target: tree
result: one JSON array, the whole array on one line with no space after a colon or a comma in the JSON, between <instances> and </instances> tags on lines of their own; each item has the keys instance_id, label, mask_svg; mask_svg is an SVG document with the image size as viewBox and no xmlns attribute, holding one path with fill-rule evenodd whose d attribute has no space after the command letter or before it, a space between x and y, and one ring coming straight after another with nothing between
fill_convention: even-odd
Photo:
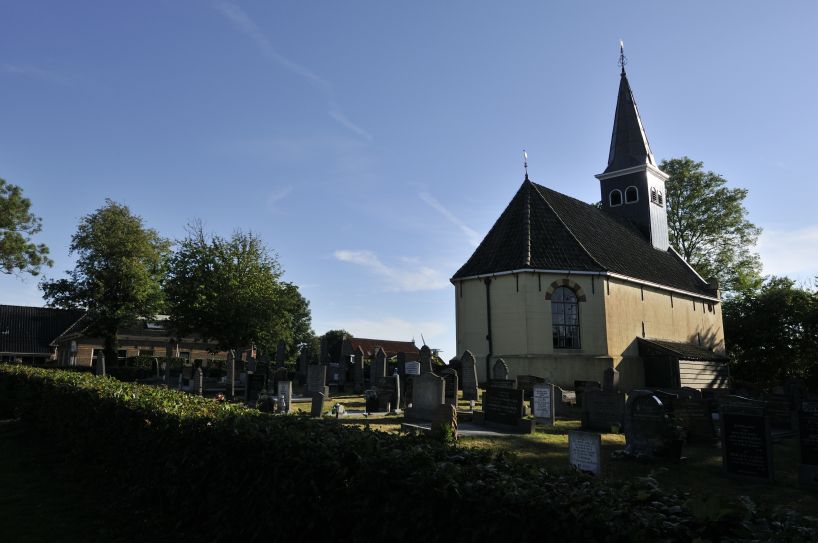
<instances>
[{"instance_id":1,"label":"tree","mask_svg":"<svg viewBox=\"0 0 818 543\"><path fill-rule=\"evenodd\" d=\"M207 236L199 222L188 227L188 236L178 243L178 249L171 258L165 290L171 322L180 335L195 334L206 340L213 341L223 350L247 348L254 345L263 351L273 353L279 340L284 339L290 346L308 341L307 334L311 335L309 307L295 285L279 281L283 273L276 256L269 253L260 238L251 233L237 232L227 239L219 236Z\"/></svg>"},{"instance_id":2,"label":"tree","mask_svg":"<svg viewBox=\"0 0 818 543\"><path fill-rule=\"evenodd\" d=\"M772 277L765 282L761 288L745 290L726 300L723 305L725 336L732 362L731 374L735 378L765 387L781 383L790 378L800 378L815 381L818 376L818 290L796 287L792 279Z\"/></svg>"},{"instance_id":3,"label":"tree","mask_svg":"<svg viewBox=\"0 0 818 543\"><path fill-rule=\"evenodd\" d=\"M762 230L748 220L747 211L743 204L748 192L745 188L726 188L726 180L716 173L703 171L703 164L686 157L661 161L660 168L670 176L666 184L666 191L668 224L671 244L704 279L718 278L724 292L733 293L749 285L759 286L761 281L761 263L758 254L752 251Z\"/></svg>"},{"instance_id":4,"label":"tree","mask_svg":"<svg viewBox=\"0 0 818 543\"><path fill-rule=\"evenodd\" d=\"M88 333L103 337L105 357L115 361L117 352L117 333L121 328L132 324L141 318L153 318L162 308L163 298L161 286L170 244L154 230L145 227L141 218L132 214L129 208L107 199L105 205L94 212L82 218L70 246L70 254L77 254L77 260L74 269L67 272L68 278L50 281L45 280L40 285L50 306L55 307L88 309Z\"/></svg>"},{"instance_id":5,"label":"tree","mask_svg":"<svg viewBox=\"0 0 818 543\"><path fill-rule=\"evenodd\" d=\"M22 189L18 186L11 184L0 178L0 271L5 274L28 273L35 276L39 274L43 266L52 266L52 261L48 258L49 250L44 244L36 244L30 240L35 235L41 231L41 219L30 212L31 201L22 196Z\"/></svg>"},{"instance_id":6,"label":"tree","mask_svg":"<svg viewBox=\"0 0 818 543\"><path fill-rule=\"evenodd\" d=\"M326 342L327 353L329 353L331 360L335 361L340 360L342 345L344 338L351 339L353 338L352 334L342 329L334 329L326 332L323 336ZM325 364L327 360L322 360L318 363Z\"/></svg>"}]
</instances>

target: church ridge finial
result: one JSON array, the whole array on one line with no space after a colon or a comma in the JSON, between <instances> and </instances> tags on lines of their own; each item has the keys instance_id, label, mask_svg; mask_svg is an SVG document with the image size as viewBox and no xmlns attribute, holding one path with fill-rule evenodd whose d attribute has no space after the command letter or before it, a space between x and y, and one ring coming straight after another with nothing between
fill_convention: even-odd
<instances>
[{"instance_id":1,"label":"church ridge finial","mask_svg":"<svg viewBox=\"0 0 818 543\"><path fill-rule=\"evenodd\" d=\"M528 162L527 164L528 157L527 152L524 148L523 152L524 164L525 177L525 181L529 181L528 172Z\"/></svg>"},{"instance_id":2,"label":"church ridge finial","mask_svg":"<svg viewBox=\"0 0 818 543\"><path fill-rule=\"evenodd\" d=\"M622 76L626 75L625 68L626 63L627 65L627 59L624 54L624 42L620 39L619 43L620 47L620 54L618 64L621 68L621 74Z\"/></svg>"}]
</instances>

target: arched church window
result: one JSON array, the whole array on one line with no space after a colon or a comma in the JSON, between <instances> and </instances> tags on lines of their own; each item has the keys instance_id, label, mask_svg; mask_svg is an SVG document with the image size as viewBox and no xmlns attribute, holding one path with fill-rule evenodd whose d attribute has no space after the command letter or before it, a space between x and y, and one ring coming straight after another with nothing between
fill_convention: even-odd
<instances>
[{"instance_id":1,"label":"arched church window","mask_svg":"<svg viewBox=\"0 0 818 543\"><path fill-rule=\"evenodd\" d=\"M656 187L651 187L650 192L650 199L652 203L658 203Z\"/></svg>"},{"instance_id":2,"label":"arched church window","mask_svg":"<svg viewBox=\"0 0 818 543\"><path fill-rule=\"evenodd\" d=\"M630 186L626 189L625 196L625 203L634 203L638 201L638 189L634 186Z\"/></svg>"},{"instance_id":3,"label":"arched church window","mask_svg":"<svg viewBox=\"0 0 818 543\"><path fill-rule=\"evenodd\" d=\"M609 198L610 206L613 207L622 205L623 202L622 197L622 192L618 189L614 189L610 194Z\"/></svg>"},{"instance_id":4,"label":"arched church window","mask_svg":"<svg viewBox=\"0 0 818 543\"><path fill-rule=\"evenodd\" d=\"M553 347L559 349L580 349L579 303L576 293L568 287L557 287L551 297Z\"/></svg>"}]
</instances>

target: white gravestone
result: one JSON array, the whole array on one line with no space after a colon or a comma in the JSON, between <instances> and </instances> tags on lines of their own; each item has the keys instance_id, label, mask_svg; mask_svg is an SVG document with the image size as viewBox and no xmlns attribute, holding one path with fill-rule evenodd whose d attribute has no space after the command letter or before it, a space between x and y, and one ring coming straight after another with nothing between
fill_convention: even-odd
<instances>
[{"instance_id":1,"label":"white gravestone","mask_svg":"<svg viewBox=\"0 0 818 543\"><path fill-rule=\"evenodd\" d=\"M576 431L569 431L569 461L571 465L580 471L599 475L601 471L601 454L600 450L601 446L601 436L598 434Z\"/></svg>"},{"instance_id":2,"label":"white gravestone","mask_svg":"<svg viewBox=\"0 0 818 543\"><path fill-rule=\"evenodd\" d=\"M534 417L537 421L549 424L554 425L555 410L554 409L554 384L538 384L533 386L532 391L532 408Z\"/></svg>"}]
</instances>

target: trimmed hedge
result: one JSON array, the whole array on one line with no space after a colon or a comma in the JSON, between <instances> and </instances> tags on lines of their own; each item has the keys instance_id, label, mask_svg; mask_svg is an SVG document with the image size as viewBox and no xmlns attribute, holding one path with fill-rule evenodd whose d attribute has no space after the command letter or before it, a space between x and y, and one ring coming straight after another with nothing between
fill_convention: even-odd
<instances>
[{"instance_id":1,"label":"trimmed hedge","mask_svg":"<svg viewBox=\"0 0 818 543\"><path fill-rule=\"evenodd\" d=\"M816 540L815 528L793 512L756 512L750 504L716 504L715 509L677 494L663 492L651 477L617 482L599 482L574 473L555 474L502 455L433 443L424 438L391 435L298 416L275 416L174 391L80 373L0 364L0 417L14 413L35 425L77 462L89 462L106 467L110 481L133 495L135 506L146 507L175 534L176 540L206 536L210 541L255 540L286 537L340 541L410 540L431 541L543 541L553 539L608 541L743 540Z\"/></svg>"}]
</instances>

